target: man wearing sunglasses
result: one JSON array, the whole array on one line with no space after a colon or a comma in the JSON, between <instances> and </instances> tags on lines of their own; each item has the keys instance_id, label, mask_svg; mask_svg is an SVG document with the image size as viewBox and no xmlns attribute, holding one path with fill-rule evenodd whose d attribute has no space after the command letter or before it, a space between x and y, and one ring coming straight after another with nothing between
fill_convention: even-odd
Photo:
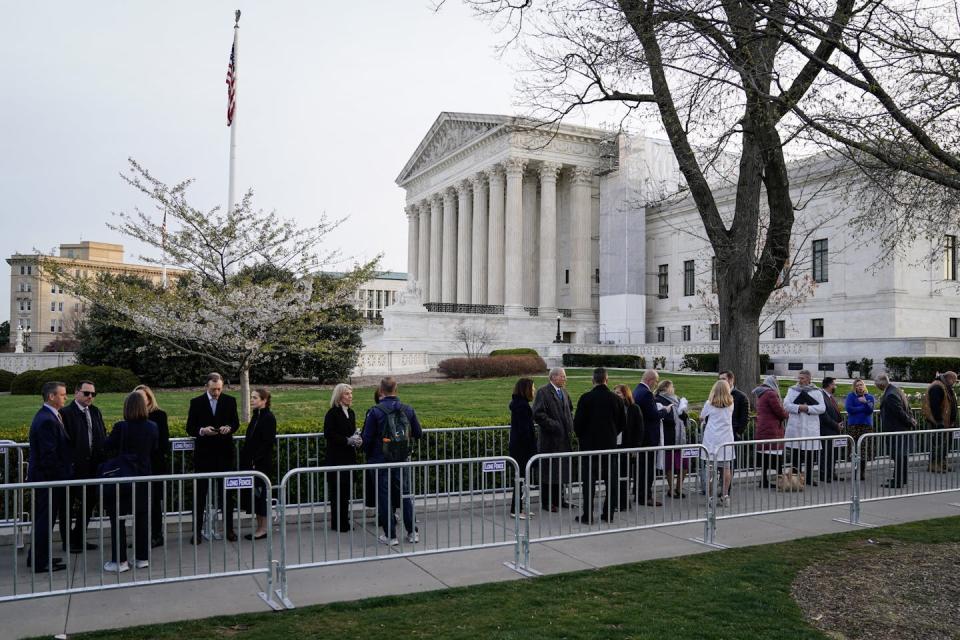
<instances>
[{"instance_id":1,"label":"man wearing sunglasses","mask_svg":"<svg viewBox=\"0 0 960 640\"><path fill-rule=\"evenodd\" d=\"M74 401L59 410L70 442L75 479L97 478L98 464L104 461L104 444L106 437L106 430L101 412L93 403L96 395L95 384L90 381L81 381L76 385ZM85 549L92 550L97 548L96 544L87 541L84 534L99 499L99 491L97 486L88 486L85 491L79 486L70 488L68 499L69 511L73 525L70 534L70 553L79 553ZM64 549L67 541L63 541Z\"/></svg>"}]
</instances>

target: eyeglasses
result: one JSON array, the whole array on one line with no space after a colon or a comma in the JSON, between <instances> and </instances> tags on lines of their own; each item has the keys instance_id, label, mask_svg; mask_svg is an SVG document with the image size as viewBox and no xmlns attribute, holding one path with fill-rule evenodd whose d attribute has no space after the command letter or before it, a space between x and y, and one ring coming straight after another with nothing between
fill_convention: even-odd
<instances>
[{"instance_id":1,"label":"eyeglasses","mask_svg":"<svg viewBox=\"0 0 960 640\"><path fill-rule=\"evenodd\" d=\"M81 391L82 394L87 397L96 397L97 393L96 391Z\"/></svg>"}]
</instances>

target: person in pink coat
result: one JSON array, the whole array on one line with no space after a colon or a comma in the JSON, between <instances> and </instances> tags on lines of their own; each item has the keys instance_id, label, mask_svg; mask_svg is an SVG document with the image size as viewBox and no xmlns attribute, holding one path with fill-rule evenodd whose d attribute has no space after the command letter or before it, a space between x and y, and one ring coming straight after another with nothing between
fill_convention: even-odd
<instances>
[{"instance_id":1,"label":"person in pink coat","mask_svg":"<svg viewBox=\"0 0 960 640\"><path fill-rule=\"evenodd\" d=\"M756 398L756 421L755 440L781 440L785 435L784 422L789 417L780 398L778 382L774 375L769 375L764 380L763 384L752 390ZM756 450L757 463L762 469L761 481L758 486L762 488L775 487L775 483L771 483L769 479L769 470L774 469L778 475L781 471L783 462L783 442L774 442L767 444L758 444Z\"/></svg>"}]
</instances>

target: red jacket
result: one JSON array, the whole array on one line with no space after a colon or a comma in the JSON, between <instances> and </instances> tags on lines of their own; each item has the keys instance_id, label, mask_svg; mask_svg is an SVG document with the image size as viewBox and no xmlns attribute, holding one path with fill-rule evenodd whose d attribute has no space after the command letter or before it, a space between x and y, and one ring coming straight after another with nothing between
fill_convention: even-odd
<instances>
[{"instance_id":1,"label":"red jacket","mask_svg":"<svg viewBox=\"0 0 960 640\"><path fill-rule=\"evenodd\" d=\"M767 386L761 386L753 390L757 394L756 413L756 422L755 439L759 440L772 439L780 439L784 437L784 430L783 421L787 419L788 415L777 392ZM783 449L782 443L761 447L757 447L766 450Z\"/></svg>"}]
</instances>

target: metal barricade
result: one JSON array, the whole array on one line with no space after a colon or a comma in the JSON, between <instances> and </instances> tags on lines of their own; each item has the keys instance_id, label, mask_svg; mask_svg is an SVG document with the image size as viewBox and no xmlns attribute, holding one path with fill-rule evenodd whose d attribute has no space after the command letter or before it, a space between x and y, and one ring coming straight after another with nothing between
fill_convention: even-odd
<instances>
[{"instance_id":1,"label":"metal barricade","mask_svg":"<svg viewBox=\"0 0 960 640\"><path fill-rule=\"evenodd\" d=\"M516 490L520 472L516 461L508 456L294 469L286 474L280 484L281 511L285 514L280 523L280 558L277 594L287 607L292 607L288 592L288 572L298 569L405 556L513 545L516 564L519 500Z\"/></svg>"},{"instance_id":2,"label":"metal barricade","mask_svg":"<svg viewBox=\"0 0 960 640\"><path fill-rule=\"evenodd\" d=\"M945 429L929 429L894 432L867 433L861 436L856 444L856 454L861 461L856 470L858 490L851 511L851 522L859 523L860 503L911 496L960 491L960 428ZM865 473L861 477L861 468Z\"/></svg>"},{"instance_id":3,"label":"metal barricade","mask_svg":"<svg viewBox=\"0 0 960 640\"><path fill-rule=\"evenodd\" d=\"M530 566L529 543L664 526L703 522L705 526L703 542L712 544L712 535L705 500L697 493L696 480L701 465L710 466L707 450L698 444L648 448L625 448L595 451L538 454L532 457L526 466L524 477L524 520L521 541L521 569L536 574Z\"/></svg>"},{"instance_id":4,"label":"metal barricade","mask_svg":"<svg viewBox=\"0 0 960 640\"><path fill-rule=\"evenodd\" d=\"M273 596L273 531L269 526L262 542L251 539L255 529L250 516L238 515L235 541L225 540L219 533L204 541L198 534L194 545L194 514L164 515L156 502L163 494L176 494L192 511L194 498L205 487L207 496L206 513L214 513L210 506L216 501L229 507L237 495L253 504L256 491L270 493L270 479L262 473L251 471L181 475L161 475L0 485L1 493L22 492L24 514L15 518L14 527L27 526L30 530L26 538L29 549L22 551L5 540L10 550L0 550L0 602L136 586L245 575L260 575L265 579L267 588L259 597L277 609ZM129 558L126 528L129 523L132 533ZM54 523L59 523L59 536L54 530ZM94 511L100 512L101 518L92 518Z\"/></svg>"},{"instance_id":5,"label":"metal barricade","mask_svg":"<svg viewBox=\"0 0 960 640\"><path fill-rule=\"evenodd\" d=\"M751 440L723 443L714 454L715 473L709 480L707 490L716 506L716 516L718 520L762 514L850 504L854 487L854 440L846 435L816 437ZM797 484L791 484L783 477L786 470L794 472Z\"/></svg>"}]
</instances>

